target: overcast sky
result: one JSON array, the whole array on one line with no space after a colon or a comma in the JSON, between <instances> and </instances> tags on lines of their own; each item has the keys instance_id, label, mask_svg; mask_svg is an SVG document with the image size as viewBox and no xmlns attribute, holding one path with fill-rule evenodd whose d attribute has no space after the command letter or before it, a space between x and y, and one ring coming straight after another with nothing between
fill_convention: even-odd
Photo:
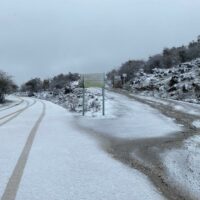
<instances>
[{"instance_id":1,"label":"overcast sky","mask_svg":"<svg viewBox=\"0 0 200 200\"><path fill-rule=\"evenodd\" d=\"M46 78L59 73L76 72L84 73L89 72L106 72L113 68L130 59L146 59L151 55L158 53L165 47L171 47L186 44L197 37L200 33L200 27L199 23L200 17L200 0L0 0L0 69L5 71L14 76L17 83L22 83L28 79L38 76L42 78Z\"/></svg>"}]
</instances>

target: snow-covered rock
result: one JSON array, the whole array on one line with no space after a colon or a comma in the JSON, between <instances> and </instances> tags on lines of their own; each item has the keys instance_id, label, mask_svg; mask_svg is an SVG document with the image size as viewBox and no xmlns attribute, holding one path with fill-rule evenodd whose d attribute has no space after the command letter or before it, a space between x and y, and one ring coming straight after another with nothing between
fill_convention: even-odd
<instances>
[{"instance_id":1,"label":"snow-covered rock","mask_svg":"<svg viewBox=\"0 0 200 200\"><path fill-rule=\"evenodd\" d=\"M152 74L138 73L136 77L130 81L129 86L133 92L148 96L152 96L164 98L168 98L187 101L187 102L200 103L200 58L189 62L185 63L175 66L170 69L162 69L154 68Z\"/></svg>"}]
</instances>

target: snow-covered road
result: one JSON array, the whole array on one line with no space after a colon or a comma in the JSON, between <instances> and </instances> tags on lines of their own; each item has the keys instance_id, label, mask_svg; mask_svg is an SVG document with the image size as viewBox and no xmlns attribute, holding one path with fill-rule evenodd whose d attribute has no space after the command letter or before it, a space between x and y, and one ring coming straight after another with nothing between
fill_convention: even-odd
<instances>
[{"instance_id":1,"label":"snow-covered road","mask_svg":"<svg viewBox=\"0 0 200 200\"><path fill-rule=\"evenodd\" d=\"M6 97L6 101L7 100L5 104L1 105L3 104L0 104L0 112L11 108L17 106L21 104L24 100L18 97L9 95L9 96Z\"/></svg>"},{"instance_id":2,"label":"snow-covered road","mask_svg":"<svg viewBox=\"0 0 200 200\"><path fill-rule=\"evenodd\" d=\"M7 121L5 122L3 117L5 114L4 112L1 112L0 115L2 119L5 123L0 126L0 132L0 194L2 195L8 183L8 181L12 174L16 165L23 148L25 144L29 134L38 116L40 107L41 107L39 102L33 106L28 109L24 110L18 115L13 118L13 115L9 116ZM34 100L29 99L25 99L30 105L34 103ZM11 113L16 112L16 107L11 108L13 109L9 109L10 114ZM9 114L7 113L6 113L7 116Z\"/></svg>"},{"instance_id":3,"label":"snow-covered road","mask_svg":"<svg viewBox=\"0 0 200 200\"><path fill-rule=\"evenodd\" d=\"M147 139L136 141L132 140L130 149L130 141L120 145L124 148L127 145L128 152L133 152L132 155L136 160L138 159L143 162L145 162L140 168L144 167L144 165L148 165L149 170L156 169L156 176L161 177L161 182L164 182L162 191L165 191L169 189L168 194L172 193L172 199L190 199L199 200L200 192L200 172L199 168L200 154L200 139L199 135L200 127L200 106L196 104L189 103L178 101L166 99L157 99L157 98L141 96L132 94L128 94L123 91L123 93L131 98L155 108L165 115L171 118L175 118L176 123L181 124L182 128L182 131L172 135L174 137L161 137L153 139L147 140ZM117 148L119 148L119 144L117 144ZM149 174L152 174L151 170Z\"/></svg>"},{"instance_id":4,"label":"snow-covered road","mask_svg":"<svg viewBox=\"0 0 200 200\"><path fill-rule=\"evenodd\" d=\"M0 127L0 192L1 200L27 200L46 199L50 200L77 199L103 199L114 200L118 199L122 200L159 199L164 199L159 191L153 185L147 177L138 171L127 167L111 157L103 151L95 140L74 126L75 117L70 113L64 109L50 102L35 100L28 98L23 99L30 106L17 116ZM17 108L13 107L4 112L0 112L0 118L3 119L4 115L15 112L19 109L24 108L23 103Z\"/></svg>"}]
</instances>

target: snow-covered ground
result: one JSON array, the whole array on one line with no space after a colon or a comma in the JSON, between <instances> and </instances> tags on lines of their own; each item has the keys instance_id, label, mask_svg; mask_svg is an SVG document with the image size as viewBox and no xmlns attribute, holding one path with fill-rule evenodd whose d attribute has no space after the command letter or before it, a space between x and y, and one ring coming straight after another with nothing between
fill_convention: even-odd
<instances>
[{"instance_id":1,"label":"snow-covered ground","mask_svg":"<svg viewBox=\"0 0 200 200\"><path fill-rule=\"evenodd\" d=\"M200 120L195 120L193 123L193 124L196 128L200 128Z\"/></svg>"},{"instance_id":2,"label":"snow-covered ground","mask_svg":"<svg viewBox=\"0 0 200 200\"><path fill-rule=\"evenodd\" d=\"M12 112L15 112L19 110L24 108L24 106L25 108L28 102L24 101L22 102L18 104L19 103L14 104L14 103L8 106L2 107L2 109L0 109L0 117L3 116L7 115L11 113L9 108L12 108Z\"/></svg>"},{"instance_id":3,"label":"snow-covered ground","mask_svg":"<svg viewBox=\"0 0 200 200\"><path fill-rule=\"evenodd\" d=\"M174 149L167 150L160 155L161 160L164 164L166 172L166 178L168 183L173 185L174 188L181 193L186 196L187 195L193 199L198 200L200 196L200 167L199 169L200 161L200 136L198 135L190 138L183 142L181 146ZM160 104L169 106L176 111L180 111L190 115L194 115L197 120L194 120L192 123L193 126L199 129L200 127L200 119L198 119L200 115L200 105L196 104L179 101L160 98L150 97L138 95L132 95L139 98L144 99L148 101L153 102Z\"/></svg>"},{"instance_id":4,"label":"snow-covered ground","mask_svg":"<svg viewBox=\"0 0 200 200\"><path fill-rule=\"evenodd\" d=\"M159 103L159 104L171 106L175 111L179 111L193 115L198 116L200 116L200 105L198 104L191 103L175 100L162 98L158 98L147 96L141 95L131 94L129 95L133 96L150 101L151 102Z\"/></svg>"},{"instance_id":5,"label":"snow-covered ground","mask_svg":"<svg viewBox=\"0 0 200 200\"><path fill-rule=\"evenodd\" d=\"M21 99L15 96L11 95L7 95L6 98L7 102L3 104L0 104L0 111L2 111L8 109L10 107L14 106L18 104L20 104L21 100Z\"/></svg>"},{"instance_id":6,"label":"snow-covered ground","mask_svg":"<svg viewBox=\"0 0 200 200\"><path fill-rule=\"evenodd\" d=\"M178 149L169 151L167 151L163 154L161 154L162 159L163 159L168 179L167 181L173 184L176 189L187 195L188 194L196 200L198 200L200 196L200 142L200 136L195 136L185 141L182 147Z\"/></svg>"},{"instance_id":7,"label":"snow-covered ground","mask_svg":"<svg viewBox=\"0 0 200 200\"><path fill-rule=\"evenodd\" d=\"M89 128L97 132L105 135L109 135L114 137L125 138L142 138L157 137L169 135L181 130L181 127L176 124L172 119L168 118L163 115L158 111L148 106L135 101L123 95L111 92L106 91L106 101L105 108L106 112L106 117L98 119L89 117L88 118L80 117L79 121L80 125L86 128Z\"/></svg>"},{"instance_id":8,"label":"snow-covered ground","mask_svg":"<svg viewBox=\"0 0 200 200\"><path fill-rule=\"evenodd\" d=\"M175 149L168 150L164 153L160 155L162 161L163 161L166 171L167 179L168 183L172 183L174 187L182 193L190 196L194 198L192 199L198 200L200 196L200 167L199 169L200 161L200 136L194 136L184 141L182 146ZM152 97L147 97L139 95L133 95L140 98L145 99L149 101L165 105L171 106L175 110L194 115L195 115L197 119L200 115L200 105L191 103L183 102L175 100L164 99ZM199 129L200 127L200 119L193 121L192 125Z\"/></svg>"},{"instance_id":9,"label":"snow-covered ground","mask_svg":"<svg viewBox=\"0 0 200 200\"><path fill-rule=\"evenodd\" d=\"M63 108L50 102L44 101L46 108L46 113L43 120L40 125L28 159L24 171L18 190L16 200L26 200L24 199L39 200L43 199L54 200L66 199L73 200L81 199L94 200L92 199L100 200L104 199L113 200L129 200L164 199L158 190L152 184L146 176L136 170L127 167L114 159L104 152L95 140L76 127L75 123L77 119L74 115ZM2 196L24 146L30 132L42 111L42 104L38 102L22 113L16 118L1 127L0 128L0 196ZM33 100L26 99L31 105ZM10 108L11 113L14 108Z\"/></svg>"},{"instance_id":10,"label":"snow-covered ground","mask_svg":"<svg viewBox=\"0 0 200 200\"><path fill-rule=\"evenodd\" d=\"M144 174L138 171L130 168L124 165L105 152L99 144L98 138L92 137L87 134L87 129L95 131L98 134L110 137L130 139L162 137L172 135L176 132L182 130L182 127L176 124L173 120L162 115L159 111L120 94L106 91L105 116L101 116L101 109L94 113L92 109L87 111L85 117L81 116L80 112L76 113L70 112L59 106L47 101L43 101L46 106L46 114L39 128L28 159L17 194L16 199L19 200L29 199L34 200L46 199L50 200L61 199L67 199L71 200L80 199L103 199L114 200L118 199L122 200L163 199L161 194ZM200 162L200 137L197 136L186 140L181 148L168 150L160 155L166 169L167 181L177 189L191 195L198 200L200 188L200 171L198 167ZM25 111L16 118L1 127L0 130L0 196L2 196L11 175L32 127L37 120L42 110L42 104L38 102ZM198 116L199 105L195 105L171 100L157 99L150 97L144 98L149 101L165 105L170 105L176 110L180 110L184 112L194 113ZM0 118L8 113L24 107L26 102L31 105L35 101L28 98L24 98L24 102L17 106L0 112ZM89 95L94 95L93 100L98 96L98 100L101 104L101 91L97 89L90 89ZM193 125L198 128L200 121L193 121Z\"/></svg>"},{"instance_id":11,"label":"snow-covered ground","mask_svg":"<svg viewBox=\"0 0 200 200\"><path fill-rule=\"evenodd\" d=\"M74 123L74 117L64 109L49 102L45 102L47 109L46 116L39 130L27 164L21 184L17 196L17 200L29 199L34 200L49 199L47 200L64 199L74 200L81 199L94 200L92 199L125 200L132 199L136 200L157 199L164 199L151 184L146 176L135 170L130 169L124 166L120 163L114 160L100 149L97 142L92 140L90 137L80 132L80 130L75 128Z\"/></svg>"}]
</instances>

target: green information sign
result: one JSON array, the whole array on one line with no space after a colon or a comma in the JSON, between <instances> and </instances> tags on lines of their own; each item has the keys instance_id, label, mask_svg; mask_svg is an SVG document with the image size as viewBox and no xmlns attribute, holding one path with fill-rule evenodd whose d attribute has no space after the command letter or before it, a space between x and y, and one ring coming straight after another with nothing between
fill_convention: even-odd
<instances>
[{"instance_id":1,"label":"green information sign","mask_svg":"<svg viewBox=\"0 0 200 200\"><path fill-rule=\"evenodd\" d=\"M102 73L98 73L94 74L86 74L82 75L83 83L85 88L95 87L102 88L104 87L104 74Z\"/></svg>"},{"instance_id":2,"label":"green information sign","mask_svg":"<svg viewBox=\"0 0 200 200\"><path fill-rule=\"evenodd\" d=\"M82 75L83 89L83 117L85 114L85 88L89 88L94 87L102 88L102 98L103 96L102 105L102 114L105 115L105 74L103 73L96 73L94 74L86 74Z\"/></svg>"}]
</instances>

